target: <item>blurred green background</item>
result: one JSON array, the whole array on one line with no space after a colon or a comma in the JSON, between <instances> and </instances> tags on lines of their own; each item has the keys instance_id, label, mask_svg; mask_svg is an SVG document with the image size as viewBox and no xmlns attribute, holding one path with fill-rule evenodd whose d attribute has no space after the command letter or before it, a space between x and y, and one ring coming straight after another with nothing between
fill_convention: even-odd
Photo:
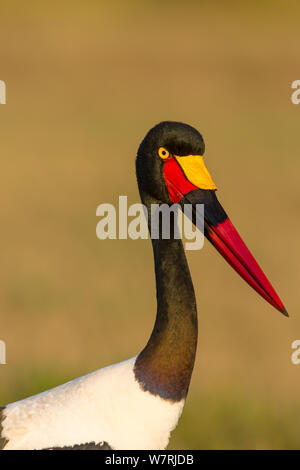
<instances>
[{"instance_id":1,"label":"blurred green background","mask_svg":"<svg viewBox=\"0 0 300 470\"><path fill-rule=\"evenodd\" d=\"M102 202L117 203L119 195L128 195L129 203L139 202L134 163L137 147L148 129L161 120L178 120L189 123L202 131L206 144L206 163L219 189L218 196L236 226L282 298L291 316L287 320L262 299L239 278L207 242L202 251L187 253L197 297L200 329L197 359L186 405L178 427L171 436L169 449L280 449L300 448L300 367L291 363L291 342L300 338L300 318L298 310L300 206L299 175L299 137L300 107L291 103L291 82L300 78L299 45L299 2L192 2L105 2L68 2L0 1L0 78L7 84L7 105L0 105L1 184L0 188L1 244L0 296L1 308L0 337L7 344L7 365L0 365L0 404L15 401L106 365L131 357L141 350L150 335L155 315L155 291L151 244L149 240L100 241L96 237L96 207Z\"/></svg>"}]
</instances>

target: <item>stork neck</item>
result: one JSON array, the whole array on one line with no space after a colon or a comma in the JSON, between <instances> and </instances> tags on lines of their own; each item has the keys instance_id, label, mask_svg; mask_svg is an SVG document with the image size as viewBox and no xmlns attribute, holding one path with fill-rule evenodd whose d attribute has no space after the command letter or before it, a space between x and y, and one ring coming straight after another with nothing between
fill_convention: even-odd
<instances>
[{"instance_id":1,"label":"stork neck","mask_svg":"<svg viewBox=\"0 0 300 470\"><path fill-rule=\"evenodd\" d=\"M143 389L172 401L179 401L185 397L187 393L194 364L197 341L197 314L195 296L192 282L186 258L181 240L172 238L152 240L155 268L157 307L157 314L155 324L150 338L146 346L137 358L135 366L135 374Z\"/></svg>"}]
</instances>

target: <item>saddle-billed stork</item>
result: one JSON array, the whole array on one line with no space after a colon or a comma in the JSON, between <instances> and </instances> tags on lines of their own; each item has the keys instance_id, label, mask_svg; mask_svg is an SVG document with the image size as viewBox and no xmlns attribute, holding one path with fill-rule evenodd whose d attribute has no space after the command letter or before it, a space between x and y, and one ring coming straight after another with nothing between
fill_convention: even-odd
<instances>
[{"instance_id":1,"label":"saddle-billed stork","mask_svg":"<svg viewBox=\"0 0 300 470\"><path fill-rule=\"evenodd\" d=\"M164 239L160 232L158 238L152 240L156 282L157 311L155 324L149 340L144 349L133 358L98 370L52 389L1 408L0 421L0 448L9 449L164 449L168 444L170 433L175 427L181 414L187 394L195 359L197 340L197 314L194 290L181 239L175 238L173 229L170 239ZM203 161L205 146L201 134L194 128L180 122L162 122L149 131L139 147L136 160L137 181L142 202L151 214L151 204L192 204L193 209L198 204L204 204L204 231L207 238L235 270L262 296L287 317L287 312L278 296L233 226L216 196L216 187ZM152 222L148 216L149 230Z\"/></svg>"}]
</instances>

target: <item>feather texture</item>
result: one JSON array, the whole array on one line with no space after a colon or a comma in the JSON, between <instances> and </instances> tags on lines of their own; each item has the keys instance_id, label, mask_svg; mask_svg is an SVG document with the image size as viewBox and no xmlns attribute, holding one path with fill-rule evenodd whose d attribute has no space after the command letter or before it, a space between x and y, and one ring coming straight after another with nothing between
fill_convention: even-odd
<instances>
[{"instance_id":1,"label":"feather texture","mask_svg":"<svg viewBox=\"0 0 300 470\"><path fill-rule=\"evenodd\" d=\"M5 450L16 449L41 449L84 445L89 442L96 443L107 442L112 449L162 449L167 446L170 434L178 422L184 404L184 400L175 403L143 390L134 375L134 366L136 357L126 361L104 368L32 397L8 405L3 409L1 418L2 432L1 438Z\"/></svg>"}]
</instances>

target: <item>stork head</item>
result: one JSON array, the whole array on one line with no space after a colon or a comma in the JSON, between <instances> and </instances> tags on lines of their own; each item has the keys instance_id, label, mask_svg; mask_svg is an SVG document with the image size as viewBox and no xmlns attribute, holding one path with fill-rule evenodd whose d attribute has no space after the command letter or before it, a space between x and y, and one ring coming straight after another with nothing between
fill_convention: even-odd
<instances>
[{"instance_id":1,"label":"stork head","mask_svg":"<svg viewBox=\"0 0 300 470\"><path fill-rule=\"evenodd\" d=\"M166 121L155 126L148 132L139 147L136 162L137 179L142 200L169 204L178 203L182 206L187 203L193 206L193 220L196 224L196 204L204 204L204 232L206 237L226 260L248 284L252 286L259 294L284 315L288 316L286 309L277 294L231 222L216 196L216 187L205 165L203 157L205 149L204 141L201 135L195 128L183 123Z\"/></svg>"}]
</instances>

